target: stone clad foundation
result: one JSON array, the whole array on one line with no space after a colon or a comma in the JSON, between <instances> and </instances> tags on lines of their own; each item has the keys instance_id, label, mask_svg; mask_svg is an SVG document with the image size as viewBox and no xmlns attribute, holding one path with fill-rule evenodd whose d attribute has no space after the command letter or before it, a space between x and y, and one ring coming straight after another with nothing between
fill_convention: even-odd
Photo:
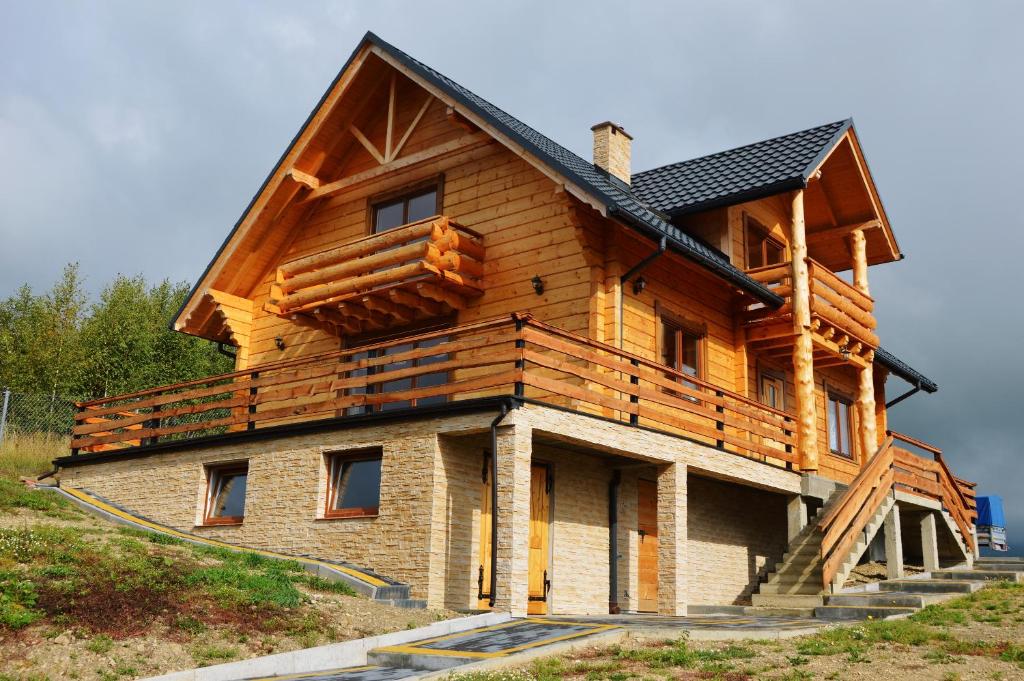
<instances>
[{"instance_id":1,"label":"stone clad foundation","mask_svg":"<svg viewBox=\"0 0 1024 681\"><path fill-rule=\"evenodd\" d=\"M484 457L490 447L489 426L496 413L484 411L474 414L405 421L168 450L140 456L64 466L58 475L61 486L85 489L175 529L256 548L348 561L411 585L411 598L426 599L428 606L470 610L478 607ZM787 531L786 496L799 490L799 475L676 438L529 404L509 413L498 429L498 521L496 609L518 615L526 614L531 461L549 464L552 477L548 613L600 615L608 611L610 566L609 489L614 472L620 470L617 591L620 607L626 612L637 608L637 478L657 481L659 549L659 613L684 615L688 604L741 602L756 582L756 571L783 551ZM367 518L323 519L327 492L326 456L333 452L379 447L382 457L379 515ZM247 461L249 469L244 522L237 526L201 526L207 467L212 464ZM707 479L702 475L727 476L731 481Z\"/></svg>"}]
</instances>

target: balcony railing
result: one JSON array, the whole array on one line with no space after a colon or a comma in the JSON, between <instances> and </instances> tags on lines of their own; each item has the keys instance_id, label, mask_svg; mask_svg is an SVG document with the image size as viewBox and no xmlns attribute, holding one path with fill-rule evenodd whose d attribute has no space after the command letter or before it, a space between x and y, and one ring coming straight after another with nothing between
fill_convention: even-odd
<instances>
[{"instance_id":1,"label":"balcony railing","mask_svg":"<svg viewBox=\"0 0 1024 681\"><path fill-rule=\"evenodd\" d=\"M272 286L268 309L284 316L304 315L341 328L347 333L382 329L448 313L466 307L466 298L482 294L484 247L480 236L445 216L435 216L361 239L343 246L285 262L277 270L276 283Z\"/></svg>"},{"instance_id":2,"label":"balcony railing","mask_svg":"<svg viewBox=\"0 0 1024 681\"><path fill-rule=\"evenodd\" d=\"M785 466L797 461L793 416L638 356L537 321L524 313L507 317L338 351L307 358L262 365L247 370L81 403L71 445L73 454L149 445L314 420L356 417L370 412L410 409L496 395L508 395L683 436L732 452Z\"/></svg>"},{"instance_id":3,"label":"balcony railing","mask_svg":"<svg viewBox=\"0 0 1024 681\"><path fill-rule=\"evenodd\" d=\"M812 331L820 344L861 357L878 347L879 340L874 331L878 324L873 314L874 300L842 279L823 265L808 258ZM768 326L774 324L792 324L793 294L790 262L748 270L748 275L761 282L785 299L785 304L776 310L757 303L748 307L745 314L748 327Z\"/></svg>"}]
</instances>

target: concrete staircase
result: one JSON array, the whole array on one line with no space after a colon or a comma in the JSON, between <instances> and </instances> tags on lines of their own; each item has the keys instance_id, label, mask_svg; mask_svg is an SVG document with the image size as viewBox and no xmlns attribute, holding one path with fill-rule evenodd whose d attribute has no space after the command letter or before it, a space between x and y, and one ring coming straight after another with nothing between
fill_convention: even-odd
<instances>
[{"instance_id":1,"label":"concrete staircase","mask_svg":"<svg viewBox=\"0 0 1024 681\"><path fill-rule=\"evenodd\" d=\"M821 534L817 528L817 520L823 513L827 513L842 495L843 490L838 490L830 496L826 503L790 543L781 563L777 563L773 572L769 573L768 580L760 586L759 593L752 595L753 605L758 607L807 609L823 605L825 592L822 575L823 563L821 555ZM833 583L833 591L840 588L881 527L894 502L890 495L878 508L868 522L862 535L849 552Z\"/></svg>"}]
</instances>

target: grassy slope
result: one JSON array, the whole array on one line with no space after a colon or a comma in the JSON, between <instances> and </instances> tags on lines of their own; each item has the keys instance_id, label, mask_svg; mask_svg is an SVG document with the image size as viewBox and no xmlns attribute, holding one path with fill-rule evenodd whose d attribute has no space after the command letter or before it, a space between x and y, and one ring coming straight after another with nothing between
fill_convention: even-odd
<instances>
[{"instance_id":1,"label":"grassy slope","mask_svg":"<svg viewBox=\"0 0 1024 681\"><path fill-rule=\"evenodd\" d=\"M458 675L456 681L612 681L672 679L722 679L730 681L753 679L793 680L816 679L933 679L937 681L957 681L961 679L1024 679L1024 584L1000 582L972 595L927 608L906 620L872 621L830 628L815 635L780 641L744 641L729 643L689 642L685 639L654 644L619 645L575 651L570 655L540 659L522 668Z\"/></svg>"},{"instance_id":2,"label":"grassy slope","mask_svg":"<svg viewBox=\"0 0 1024 681\"><path fill-rule=\"evenodd\" d=\"M381 633L425 624L452 613L399 610L356 597L347 585L329 582L306 572L298 563L186 544L174 539L109 524L87 515L53 493L27 489L16 477L33 476L47 469L54 452L46 444L22 440L11 457L11 447L0 452L0 681L16 679L75 678L112 681Z\"/></svg>"}]
</instances>

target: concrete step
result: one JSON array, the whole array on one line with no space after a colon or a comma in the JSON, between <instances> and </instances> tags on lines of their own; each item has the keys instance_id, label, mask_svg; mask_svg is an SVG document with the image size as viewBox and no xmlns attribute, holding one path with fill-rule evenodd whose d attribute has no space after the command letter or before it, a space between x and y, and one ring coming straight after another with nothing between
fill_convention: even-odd
<instances>
[{"instance_id":1,"label":"concrete step","mask_svg":"<svg viewBox=\"0 0 1024 681\"><path fill-rule=\"evenodd\" d=\"M1024 557L1020 556L985 556L977 559L977 563L1011 563L1024 564Z\"/></svg>"},{"instance_id":2,"label":"concrete step","mask_svg":"<svg viewBox=\"0 0 1024 681\"><path fill-rule=\"evenodd\" d=\"M821 563L820 557L816 551L814 554L801 555L793 557L785 561L775 563L774 572L779 572L784 569L796 567L803 567Z\"/></svg>"},{"instance_id":3,"label":"concrete step","mask_svg":"<svg viewBox=\"0 0 1024 681\"><path fill-rule=\"evenodd\" d=\"M1024 562L976 562L974 568L977 570L986 570L1019 572L1024 572Z\"/></svg>"},{"instance_id":4,"label":"concrete step","mask_svg":"<svg viewBox=\"0 0 1024 681\"><path fill-rule=\"evenodd\" d=\"M983 582L946 579L915 579L911 580L890 580L877 583L880 591L897 591L909 593L973 593L983 587Z\"/></svg>"},{"instance_id":5,"label":"concrete step","mask_svg":"<svg viewBox=\"0 0 1024 681\"><path fill-rule=\"evenodd\" d=\"M386 599L384 600L378 599L373 602L375 602L399 608L408 609L424 609L428 606L426 600L416 599Z\"/></svg>"},{"instance_id":6,"label":"concrete step","mask_svg":"<svg viewBox=\"0 0 1024 681\"><path fill-rule=\"evenodd\" d=\"M760 594L803 595L814 595L823 591L821 581L815 582L807 582L800 584L768 583L762 584L760 588Z\"/></svg>"},{"instance_id":7,"label":"concrete step","mask_svg":"<svg viewBox=\"0 0 1024 681\"><path fill-rule=\"evenodd\" d=\"M975 580L996 580L1021 581L1022 573L1014 571L1001 571L992 569L978 570L968 570L951 569L934 571L930 575L934 579Z\"/></svg>"},{"instance_id":8,"label":"concrete step","mask_svg":"<svg viewBox=\"0 0 1024 681\"><path fill-rule=\"evenodd\" d=\"M785 585L793 584L814 583L821 587L822 581L822 573L820 568L804 573L785 573L773 574L767 583Z\"/></svg>"},{"instance_id":9,"label":"concrete step","mask_svg":"<svg viewBox=\"0 0 1024 681\"><path fill-rule=\"evenodd\" d=\"M911 614L917 611L917 608L911 607L858 606L825 605L814 608L815 617L825 620L864 620L869 618L876 619L883 619L896 615Z\"/></svg>"},{"instance_id":10,"label":"concrete step","mask_svg":"<svg viewBox=\"0 0 1024 681\"><path fill-rule=\"evenodd\" d=\"M860 592L856 593L846 593L826 595L823 604L831 606L882 607L902 607L923 608L932 598L925 594L919 594L900 592Z\"/></svg>"},{"instance_id":11,"label":"concrete step","mask_svg":"<svg viewBox=\"0 0 1024 681\"><path fill-rule=\"evenodd\" d=\"M752 605L756 608L790 608L811 609L823 605L823 596L820 594L805 594L801 595L793 594L762 594L752 594Z\"/></svg>"},{"instance_id":12,"label":"concrete step","mask_svg":"<svg viewBox=\"0 0 1024 681\"><path fill-rule=\"evenodd\" d=\"M744 606L742 614L750 616L810 618L814 617L814 607L786 607L756 606Z\"/></svg>"},{"instance_id":13,"label":"concrete step","mask_svg":"<svg viewBox=\"0 0 1024 681\"><path fill-rule=\"evenodd\" d=\"M457 655L404 653L371 650L367 655L367 665L396 668L413 669L424 671L441 671L480 660L479 658L471 656L462 657Z\"/></svg>"}]
</instances>

